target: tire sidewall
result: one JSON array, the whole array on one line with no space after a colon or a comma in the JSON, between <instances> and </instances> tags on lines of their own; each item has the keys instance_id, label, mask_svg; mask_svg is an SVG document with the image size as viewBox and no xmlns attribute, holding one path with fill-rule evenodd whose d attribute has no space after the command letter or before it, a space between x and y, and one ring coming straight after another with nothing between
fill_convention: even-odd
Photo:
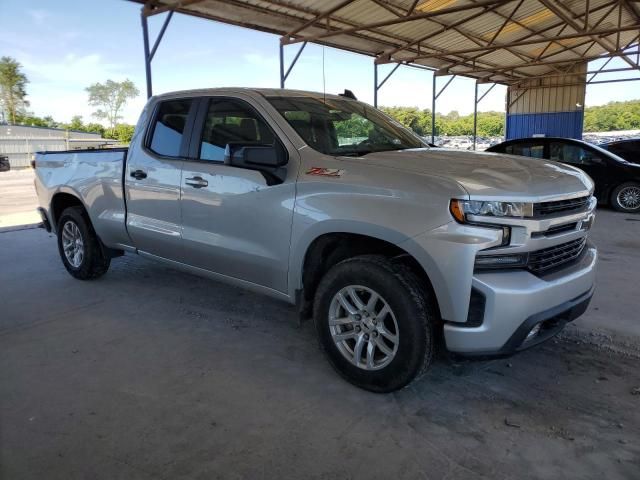
<instances>
[{"instance_id":1,"label":"tire sidewall","mask_svg":"<svg viewBox=\"0 0 640 480\"><path fill-rule=\"evenodd\" d=\"M431 355L432 343L432 333L423 302L416 298L393 270L388 266L365 261L345 261L332 268L325 276L319 286L315 303L314 320L320 342L334 368L347 380L363 388L376 392L388 392L401 388L410 382L420 371L425 361L425 355ZM345 358L334 343L328 326L329 310L334 295L340 290L348 285L360 285L372 289L385 300L395 315L399 333L399 345L395 356L388 366L378 370L368 371L354 365Z\"/></svg>"},{"instance_id":2,"label":"tire sidewall","mask_svg":"<svg viewBox=\"0 0 640 480\"><path fill-rule=\"evenodd\" d=\"M618 202L618 197L620 192L625 188L633 186L640 188L640 184L633 182L629 182L618 186L613 191L611 200L611 204L615 210L626 213L640 213L640 206L634 209L630 209L625 207Z\"/></svg>"},{"instance_id":3,"label":"tire sidewall","mask_svg":"<svg viewBox=\"0 0 640 480\"><path fill-rule=\"evenodd\" d=\"M93 254L92 241L92 237L87 224L81 212L74 208L68 208L63 213L58 221L57 234L57 240L60 256L65 267L72 276L79 278L84 278L90 275L91 271L91 255ZM74 267L68 260L64 252L62 241L62 233L64 225L69 221L73 222L78 228L82 238L84 250L83 259L79 267Z\"/></svg>"}]
</instances>

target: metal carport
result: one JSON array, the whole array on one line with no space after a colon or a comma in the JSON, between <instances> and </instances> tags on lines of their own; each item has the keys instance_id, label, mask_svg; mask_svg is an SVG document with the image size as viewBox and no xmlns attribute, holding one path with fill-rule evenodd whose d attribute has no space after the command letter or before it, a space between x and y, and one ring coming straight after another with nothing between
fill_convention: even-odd
<instances>
[{"instance_id":1,"label":"metal carport","mask_svg":"<svg viewBox=\"0 0 640 480\"><path fill-rule=\"evenodd\" d=\"M308 42L337 48L373 57L374 103L377 107L377 92L401 64L433 71L432 115L435 115L436 99L457 75L476 79L475 109L484 95L478 91L481 84L507 84L507 137L513 137L516 126L522 131L541 122L579 125L580 134L585 85L610 81L597 79L600 74L640 70L640 2L635 0L277 0L131 0L143 4L141 14L144 42L148 97L152 94L151 62L174 12L185 14L280 35L280 86L284 87L288 75ZM147 17L167 13L165 21L154 44L150 44L147 25ZM285 66L284 54L285 46L299 44L289 67ZM601 58L609 59L601 68L587 72L587 62ZM378 67L382 64L396 64L383 80L378 79ZM622 68L607 68L609 61L617 56L627 64ZM440 75L450 77L438 91L436 81ZM635 81L640 79L635 77L614 81ZM575 128L566 136L577 136ZM432 122L432 138L435 134L435 122Z\"/></svg>"}]
</instances>

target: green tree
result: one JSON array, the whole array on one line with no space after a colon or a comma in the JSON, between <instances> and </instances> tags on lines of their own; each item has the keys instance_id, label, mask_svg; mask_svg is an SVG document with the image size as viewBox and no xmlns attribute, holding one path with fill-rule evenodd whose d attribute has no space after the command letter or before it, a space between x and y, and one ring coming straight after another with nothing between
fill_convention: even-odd
<instances>
[{"instance_id":1,"label":"green tree","mask_svg":"<svg viewBox=\"0 0 640 480\"><path fill-rule=\"evenodd\" d=\"M118 82L111 80L107 80L104 84L96 83L84 89L89 93L89 105L99 107L93 114L98 119L106 120L109 125L109 129L113 132L118 122L122 118L121 112L127 101L136 97L140 94L134 83L127 79L122 82Z\"/></svg>"},{"instance_id":2,"label":"green tree","mask_svg":"<svg viewBox=\"0 0 640 480\"><path fill-rule=\"evenodd\" d=\"M4 110L9 116L11 123L16 123L16 117L20 114L24 114L24 108L30 105L26 98L26 86L28 80L25 74L21 72L21 64L11 57L5 56L0 59L0 102Z\"/></svg>"},{"instance_id":3,"label":"green tree","mask_svg":"<svg viewBox=\"0 0 640 480\"><path fill-rule=\"evenodd\" d=\"M75 130L80 131L84 130L84 125L82 120L82 116L78 115L74 115L76 116L73 116L71 122L68 124L67 128L70 130Z\"/></svg>"},{"instance_id":4,"label":"green tree","mask_svg":"<svg viewBox=\"0 0 640 480\"><path fill-rule=\"evenodd\" d=\"M123 144L129 144L133 135L135 128L135 126L127 124L119 124L115 126L115 128L105 133L104 137L114 139Z\"/></svg>"}]
</instances>

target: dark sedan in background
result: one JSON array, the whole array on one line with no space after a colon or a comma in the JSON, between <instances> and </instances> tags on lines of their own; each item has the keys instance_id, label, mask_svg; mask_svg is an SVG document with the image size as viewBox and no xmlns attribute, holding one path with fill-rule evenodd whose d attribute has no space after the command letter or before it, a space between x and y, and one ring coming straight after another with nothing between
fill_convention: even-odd
<instances>
[{"instance_id":1,"label":"dark sedan in background","mask_svg":"<svg viewBox=\"0 0 640 480\"><path fill-rule=\"evenodd\" d=\"M640 164L640 139L630 139L626 140L621 140L601 145L600 146L604 149L632 163Z\"/></svg>"},{"instance_id":2,"label":"dark sedan in background","mask_svg":"<svg viewBox=\"0 0 640 480\"><path fill-rule=\"evenodd\" d=\"M7 171L11 170L10 169L10 165L8 157L4 156L0 156L0 172Z\"/></svg>"},{"instance_id":3,"label":"dark sedan in background","mask_svg":"<svg viewBox=\"0 0 640 480\"><path fill-rule=\"evenodd\" d=\"M609 204L616 210L626 212L640 212L640 164L631 163L605 149L574 139L547 137L510 140L489 148L485 151L511 154L556 161L578 167L587 173L595 181L595 195L600 203Z\"/></svg>"}]
</instances>

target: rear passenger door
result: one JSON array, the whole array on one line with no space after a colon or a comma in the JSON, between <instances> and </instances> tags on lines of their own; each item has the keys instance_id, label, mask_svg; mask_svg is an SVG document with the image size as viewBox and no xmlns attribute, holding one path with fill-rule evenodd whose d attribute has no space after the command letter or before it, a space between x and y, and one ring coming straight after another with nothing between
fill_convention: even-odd
<instances>
[{"instance_id":1,"label":"rear passenger door","mask_svg":"<svg viewBox=\"0 0 640 480\"><path fill-rule=\"evenodd\" d=\"M142 252L177 261L182 260L182 243L180 209L180 201L181 173L183 160L188 151L190 126L195 118L196 104L192 98L164 100L156 105L151 115L147 130L139 141L134 141L135 147L129 149L125 175L127 203L127 229L135 247Z\"/></svg>"},{"instance_id":2,"label":"rear passenger door","mask_svg":"<svg viewBox=\"0 0 640 480\"><path fill-rule=\"evenodd\" d=\"M261 113L248 103L238 98L213 97L208 99L202 99L191 142L190 157L184 161L181 190L181 209L185 255L185 263L230 277L236 278L283 292L287 291L288 258L293 214L297 162L291 161L292 148L288 149L290 158L284 182L268 182L262 172L224 164L226 145L272 145L276 142L282 142Z\"/></svg>"}]
</instances>

